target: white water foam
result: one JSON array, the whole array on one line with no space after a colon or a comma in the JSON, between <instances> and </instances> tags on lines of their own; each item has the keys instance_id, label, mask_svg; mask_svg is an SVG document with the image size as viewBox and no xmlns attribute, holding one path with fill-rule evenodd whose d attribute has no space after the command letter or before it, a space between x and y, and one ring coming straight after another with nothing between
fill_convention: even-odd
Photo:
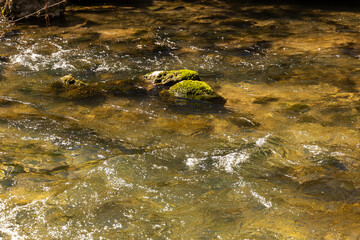
<instances>
[{"instance_id":1,"label":"white water foam","mask_svg":"<svg viewBox=\"0 0 360 240\"><path fill-rule=\"evenodd\" d=\"M222 169L229 173L235 172L234 171L234 169L239 166L239 164L243 163L247 161L250 155L250 154L244 151L239 151L241 152L234 152L224 155L219 155L209 157L214 161L213 166L214 166L219 169ZM185 159L185 164L188 166L189 170L193 170L197 168L201 163L202 162L209 158L205 157L199 157L201 158L194 157L190 156L192 157L187 157L186 161Z\"/></svg>"},{"instance_id":2,"label":"white water foam","mask_svg":"<svg viewBox=\"0 0 360 240\"><path fill-rule=\"evenodd\" d=\"M272 135L270 134L266 135L265 137L257 139L256 142L255 142L258 147L262 147L266 142L266 140Z\"/></svg>"},{"instance_id":3,"label":"white water foam","mask_svg":"<svg viewBox=\"0 0 360 240\"><path fill-rule=\"evenodd\" d=\"M213 156L212 159L218 161L213 164L218 168L223 169L227 172L230 173L234 172L234 168L238 167L239 164L242 163L246 162L248 159L250 154L246 152L235 152L222 156Z\"/></svg>"},{"instance_id":4,"label":"white water foam","mask_svg":"<svg viewBox=\"0 0 360 240\"><path fill-rule=\"evenodd\" d=\"M262 196L253 190L250 190L251 194L262 204L266 207L268 208L272 207L272 205L271 201L267 201L265 198L265 197Z\"/></svg>"}]
</instances>

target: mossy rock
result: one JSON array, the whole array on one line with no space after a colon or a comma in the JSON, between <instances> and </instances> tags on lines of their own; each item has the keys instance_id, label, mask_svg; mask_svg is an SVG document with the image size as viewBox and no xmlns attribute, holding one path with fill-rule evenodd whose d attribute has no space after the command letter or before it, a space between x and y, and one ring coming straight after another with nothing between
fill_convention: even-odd
<instances>
[{"instance_id":1,"label":"mossy rock","mask_svg":"<svg viewBox=\"0 0 360 240\"><path fill-rule=\"evenodd\" d=\"M104 97L104 94L101 88L97 86L92 86L85 83L77 79L72 75L71 74L65 76L54 82L53 82L51 86L53 90L62 97L72 100L80 99L95 98Z\"/></svg>"},{"instance_id":2,"label":"mossy rock","mask_svg":"<svg viewBox=\"0 0 360 240\"><path fill-rule=\"evenodd\" d=\"M213 102L224 104L225 104L226 100L222 97L213 91L213 89L206 83L201 81L185 80L176 84L169 89L169 93L176 97L189 99L192 100L208 101Z\"/></svg>"},{"instance_id":3,"label":"mossy rock","mask_svg":"<svg viewBox=\"0 0 360 240\"><path fill-rule=\"evenodd\" d=\"M147 74L142 77L146 80L147 80L156 85L171 86L175 85L175 84L184 80L200 80L200 78L197 72L192 70L182 69L183 70L162 71L157 71Z\"/></svg>"},{"instance_id":4,"label":"mossy rock","mask_svg":"<svg viewBox=\"0 0 360 240\"><path fill-rule=\"evenodd\" d=\"M67 89L71 89L79 87L88 86L85 83L75 78L73 75L69 74L52 83L52 88L58 91L64 91Z\"/></svg>"}]
</instances>

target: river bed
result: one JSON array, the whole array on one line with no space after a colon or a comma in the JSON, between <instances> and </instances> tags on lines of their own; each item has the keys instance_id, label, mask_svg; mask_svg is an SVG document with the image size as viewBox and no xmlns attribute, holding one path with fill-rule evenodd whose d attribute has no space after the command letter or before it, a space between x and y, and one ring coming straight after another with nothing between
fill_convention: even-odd
<instances>
[{"instance_id":1,"label":"river bed","mask_svg":"<svg viewBox=\"0 0 360 240\"><path fill-rule=\"evenodd\" d=\"M0 56L0 239L358 239L360 235L360 39L360 9L313 7L301 5L238 3L234 1L177 1L142 1L92 6L68 5L64 20L52 20L48 28L45 23L11 25L1 21ZM152 95L112 96L102 100L74 101L60 98L51 91L51 82L70 73L87 83L104 83L116 80L135 81L139 76L156 70L189 69L198 71L201 78L227 100L224 106L201 103L196 105L174 104Z\"/></svg>"}]
</instances>

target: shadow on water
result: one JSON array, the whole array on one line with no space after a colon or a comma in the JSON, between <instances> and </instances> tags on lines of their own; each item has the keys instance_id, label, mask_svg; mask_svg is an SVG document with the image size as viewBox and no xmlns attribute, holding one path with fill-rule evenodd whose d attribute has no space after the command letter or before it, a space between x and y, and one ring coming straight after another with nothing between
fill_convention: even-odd
<instances>
[{"instance_id":1,"label":"shadow on water","mask_svg":"<svg viewBox=\"0 0 360 240\"><path fill-rule=\"evenodd\" d=\"M274 0L270 1L264 0L248 0L244 1L232 0L222 0L235 6L244 5L252 6L250 5L274 5L272 6L281 5L287 5L298 6L303 8L314 9L319 9L337 11L351 11L356 12L360 11L360 2L351 0L337 1L315 0ZM291 17L291 13L294 13L297 15L296 12L291 11L287 13L283 12L278 12L278 14L273 15L275 12L268 12L269 14L278 17L282 16L280 15L286 16L286 15ZM266 17L266 12L264 12Z\"/></svg>"},{"instance_id":2,"label":"shadow on water","mask_svg":"<svg viewBox=\"0 0 360 240\"><path fill-rule=\"evenodd\" d=\"M144 8L148 7L152 5L152 0L127 0L123 1L115 0L94 0L90 1L84 0L69 0L68 5L92 6L94 9L78 10L77 9L76 13L82 13L80 12L89 13L104 14L113 12L115 7L119 7L130 8L128 9L123 9L123 11L139 8ZM63 15L59 17L50 20L50 26L65 27L71 27L79 25L83 25L83 27L88 27L96 25L96 23L91 21L86 21L80 17L72 16L72 11L66 10L66 17ZM21 24L28 25L37 25L40 27L48 27L46 18L30 18L20 22Z\"/></svg>"},{"instance_id":3,"label":"shadow on water","mask_svg":"<svg viewBox=\"0 0 360 240\"><path fill-rule=\"evenodd\" d=\"M168 103L168 108L177 113L186 114L204 114L215 113L228 114L232 113L232 111L226 108L223 104L207 102L203 101L191 100L183 98L176 98L174 102Z\"/></svg>"},{"instance_id":4,"label":"shadow on water","mask_svg":"<svg viewBox=\"0 0 360 240\"><path fill-rule=\"evenodd\" d=\"M142 8L147 7L152 5L152 0L90 0L92 1L84 0L70 0L69 3L72 4L80 5L85 6L100 6L109 5L120 6L133 7Z\"/></svg>"}]
</instances>

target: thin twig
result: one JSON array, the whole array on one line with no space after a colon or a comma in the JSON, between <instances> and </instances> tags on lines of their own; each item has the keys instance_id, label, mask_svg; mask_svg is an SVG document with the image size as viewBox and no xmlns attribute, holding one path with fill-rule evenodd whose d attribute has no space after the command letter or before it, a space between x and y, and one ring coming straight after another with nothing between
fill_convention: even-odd
<instances>
[{"instance_id":1,"label":"thin twig","mask_svg":"<svg viewBox=\"0 0 360 240\"><path fill-rule=\"evenodd\" d=\"M54 7L63 3L66 3L67 0L61 0L61 1L51 5L47 6L47 4L42 8L30 14L23 17L19 18L15 20L11 20L10 23L14 23L30 17L34 15L39 14L40 14L42 10L43 11L50 8Z\"/></svg>"}]
</instances>

